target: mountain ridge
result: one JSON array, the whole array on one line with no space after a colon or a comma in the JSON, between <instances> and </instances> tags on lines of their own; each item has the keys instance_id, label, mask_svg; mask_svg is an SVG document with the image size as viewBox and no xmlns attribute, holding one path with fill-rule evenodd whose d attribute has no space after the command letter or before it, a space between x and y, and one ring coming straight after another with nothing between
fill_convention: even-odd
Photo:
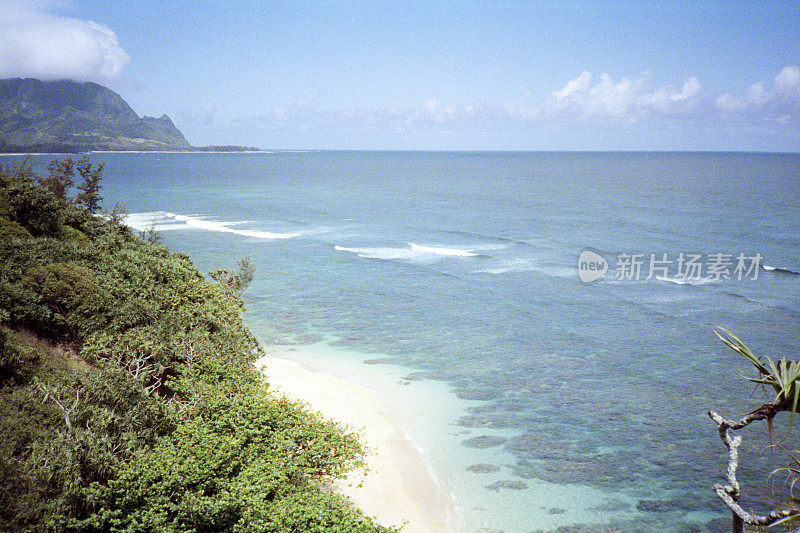
<instances>
[{"instance_id":1,"label":"mountain ridge","mask_svg":"<svg viewBox=\"0 0 800 533\"><path fill-rule=\"evenodd\" d=\"M119 94L103 86L90 82L78 82L70 80L44 81L32 78L11 78L0 80L0 152L75 152L98 151L175 151L208 150L193 147L165 113L159 117L139 116ZM235 150L245 150L241 147L226 147Z\"/></svg>"}]
</instances>

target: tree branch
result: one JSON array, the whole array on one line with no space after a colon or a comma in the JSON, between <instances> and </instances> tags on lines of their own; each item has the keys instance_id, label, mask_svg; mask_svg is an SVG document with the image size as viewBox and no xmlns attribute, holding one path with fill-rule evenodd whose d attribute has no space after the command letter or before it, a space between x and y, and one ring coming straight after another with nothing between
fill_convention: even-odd
<instances>
[{"instance_id":1,"label":"tree branch","mask_svg":"<svg viewBox=\"0 0 800 533\"><path fill-rule=\"evenodd\" d=\"M752 515L745 511L739 503L740 495L740 486L736 477L738 466L738 449L742 441L740 436L732 437L730 433L731 429L741 429L755 421L770 419L778 412L785 410L783 404L768 403L749 413L738 421L723 418L714 411L707 411L710 417L717 425L721 439L729 451L729 459L726 473L727 485L715 484L713 488L719 497L731 511L733 516L732 525L732 533L742 533L744 524L763 526L768 526L788 517L800 515L800 509L790 509L774 510L764 516Z\"/></svg>"},{"instance_id":2,"label":"tree branch","mask_svg":"<svg viewBox=\"0 0 800 533\"><path fill-rule=\"evenodd\" d=\"M66 425L69 431L72 432L73 428L70 415L76 408L79 402L80 394L80 390L76 391L76 398L71 408L67 409L61 401L57 397L54 390L49 390L41 383L37 379L36 385L39 390L45 395L45 401L52 399L62 411L64 416Z\"/></svg>"}]
</instances>

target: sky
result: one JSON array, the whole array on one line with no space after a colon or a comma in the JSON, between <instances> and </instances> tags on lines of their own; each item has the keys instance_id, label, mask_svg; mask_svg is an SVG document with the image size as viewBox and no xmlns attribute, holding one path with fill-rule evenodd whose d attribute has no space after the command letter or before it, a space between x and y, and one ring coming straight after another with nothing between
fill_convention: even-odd
<instances>
[{"instance_id":1,"label":"sky","mask_svg":"<svg viewBox=\"0 0 800 533\"><path fill-rule=\"evenodd\" d=\"M119 93L139 115L168 115L192 145L233 144L280 149L481 150L661 150L800 151L800 2L669 2L644 0L625 2L455 2L343 2L185 1L0 0L0 78L72 79L100 83Z\"/></svg>"}]
</instances>

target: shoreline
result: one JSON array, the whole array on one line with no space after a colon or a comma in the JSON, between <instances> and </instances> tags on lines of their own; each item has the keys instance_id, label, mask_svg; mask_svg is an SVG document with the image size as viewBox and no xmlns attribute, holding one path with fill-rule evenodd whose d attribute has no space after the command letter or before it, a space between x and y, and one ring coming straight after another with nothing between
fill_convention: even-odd
<instances>
[{"instance_id":1,"label":"shoreline","mask_svg":"<svg viewBox=\"0 0 800 533\"><path fill-rule=\"evenodd\" d=\"M213 151L209 150L205 151L201 150L92 150L81 152L0 152L0 156L55 156L66 155L73 156L89 154L113 154L117 153L134 154L168 154L172 153L179 154L249 154L272 153L272 151L260 150L227 150Z\"/></svg>"},{"instance_id":2,"label":"shoreline","mask_svg":"<svg viewBox=\"0 0 800 533\"><path fill-rule=\"evenodd\" d=\"M311 368L290 358L277 347L253 363L267 378L270 389L307 404L311 410L342 423L361 436L366 449L366 472L360 468L334 484L336 489L369 516L384 526L403 526L403 533L457 532L461 530L461 523L455 498L438 479L431 465L425 460L424 452L390 416L386 400L378 391L348 379Z\"/></svg>"}]
</instances>

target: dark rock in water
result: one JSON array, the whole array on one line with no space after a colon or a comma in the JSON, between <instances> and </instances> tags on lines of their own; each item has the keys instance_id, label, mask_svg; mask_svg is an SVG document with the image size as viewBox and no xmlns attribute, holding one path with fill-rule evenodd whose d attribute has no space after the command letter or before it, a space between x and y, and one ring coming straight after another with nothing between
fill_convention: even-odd
<instances>
[{"instance_id":1,"label":"dark rock in water","mask_svg":"<svg viewBox=\"0 0 800 533\"><path fill-rule=\"evenodd\" d=\"M312 334L301 334L294 337L292 344L299 345L305 345L314 344L322 341L324 338L318 335Z\"/></svg>"},{"instance_id":2,"label":"dark rock in water","mask_svg":"<svg viewBox=\"0 0 800 533\"><path fill-rule=\"evenodd\" d=\"M563 526L558 527L555 531L557 533L595 533L597 530L595 525L590 526L585 524L573 524L575 525Z\"/></svg>"},{"instance_id":3,"label":"dark rock in water","mask_svg":"<svg viewBox=\"0 0 800 533\"><path fill-rule=\"evenodd\" d=\"M650 458L650 462L654 465L660 467L664 467L670 464L673 458L666 454L661 455L656 455Z\"/></svg>"},{"instance_id":4,"label":"dark rock in water","mask_svg":"<svg viewBox=\"0 0 800 533\"><path fill-rule=\"evenodd\" d=\"M561 508L552 508L548 509L548 511L549 514L563 514L567 511L565 509Z\"/></svg>"},{"instance_id":5,"label":"dark rock in water","mask_svg":"<svg viewBox=\"0 0 800 533\"><path fill-rule=\"evenodd\" d=\"M523 452L529 454L535 458L548 459L563 461L568 459L569 455L575 451L570 443L559 442L545 435L529 433L510 438L506 444L506 448L515 452Z\"/></svg>"},{"instance_id":6,"label":"dark rock in water","mask_svg":"<svg viewBox=\"0 0 800 533\"><path fill-rule=\"evenodd\" d=\"M637 509L644 512L658 512L693 511L705 509L705 506L691 499L672 499L670 500L640 500L637 505Z\"/></svg>"},{"instance_id":7,"label":"dark rock in water","mask_svg":"<svg viewBox=\"0 0 800 533\"><path fill-rule=\"evenodd\" d=\"M529 486L523 482L515 480L500 480L485 487L490 490L497 491L502 489L517 490L524 490Z\"/></svg>"},{"instance_id":8,"label":"dark rock in water","mask_svg":"<svg viewBox=\"0 0 800 533\"><path fill-rule=\"evenodd\" d=\"M470 466L466 468L466 470L475 473L491 473L500 471L500 467L491 464L482 463L476 464Z\"/></svg>"},{"instance_id":9,"label":"dark rock in water","mask_svg":"<svg viewBox=\"0 0 800 533\"><path fill-rule=\"evenodd\" d=\"M505 445L506 449L517 453L519 459L514 468L514 475L527 479L536 478L558 484L579 483L591 483L600 487L611 487L623 484L634 484L640 482L640 472L630 468L621 468L621 465L631 464L628 456L620 453L610 453L600 454L583 451L581 446L577 444L552 442L545 437L530 433L518 436L508 440Z\"/></svg>"},{"instance_id":10,"label":"dark rock in water","mask_svg":"<svg viewBox=\"0 0 800 533\"><path fill-rule=\"evenodd\" d=\"M421 381L425 380L434 379L432 373L428 372L415 372L403 377L403 379L410 381Z\"/></svg>"},{"instance_id":11,"label":"dark rock in water","mask_svg":"<svg viewBox=\"0 0 800 533\"><path fill-rule=\"evenodd\" d=\"M631 505L627 502L617 500L615 501L610 501L604 502L591 509L606 513L625 512L630 511Z\"/></svg>"},{"instance_id":12,"label":"dark rock in water","mask_svg":"<svg viewBox=\"0 0 800 533\"><path fill-rule=\"evenodd\" d=\"M462 416L458 423L460 426L478 428L478 427L494 429L509 427L512 423L513 417L509 417L507 414L499 413L475 414Z\"/></svg>"},{"instance_id":13,"label":"dark rock in water","mask_svg":"<svg viewBox=\"0 0 800 533\"><path fill-rule=\"evenodd\" d=\"M493 391L469 390L459 390L457 393L457 397L461 399L470 400L489 400L493 399L497 397L498 393Z\"/></svg>"},{"instance_id":14,"label":"dark rock in water","mask_svg":"<svg viewBox=\"0 0 800 533\"><path fill-rule=\"evenodd\" d=\"M517 401L508 401L505 399L490 405L482 405L470 407L467 411L474 413L494 413L500 410L510 412L519 412L525 410L525 404Z\"/></svg>"},{"instance_id":15,"label":"dark rock in water","mask_svg":"<svg viewBox=\"0 0 800 533\"><path fill-rule=\"evenodd\" d=\"M497 446L508 440L502 437L485 435L484 436L480 436L469 439L462 442L462 445L472 448L487 448Z\"/></svg>"},{"instance_id":16,"label":"dark rock in water","mask_svg":"<svg viewBox=\"0 0 800 533\"><path fill-rule=\"evenodd\" d=\"M726 533L730 532L731 528L731 517L730 516L726 517L722 517L711 520L705 525L710 533Z\"/></svg>"},{"instance_id":17,"label":"dark rock in water","mask_svg":"<svg viewBox=\"0 0 800 533\"><path fill-rule=\"evenodd\" d=\"M364 364L371 365L380 364L391 363L394 361L390 358L377 358L375 359L368 359L363 361Z\"/></svg>"}]
</instances>

